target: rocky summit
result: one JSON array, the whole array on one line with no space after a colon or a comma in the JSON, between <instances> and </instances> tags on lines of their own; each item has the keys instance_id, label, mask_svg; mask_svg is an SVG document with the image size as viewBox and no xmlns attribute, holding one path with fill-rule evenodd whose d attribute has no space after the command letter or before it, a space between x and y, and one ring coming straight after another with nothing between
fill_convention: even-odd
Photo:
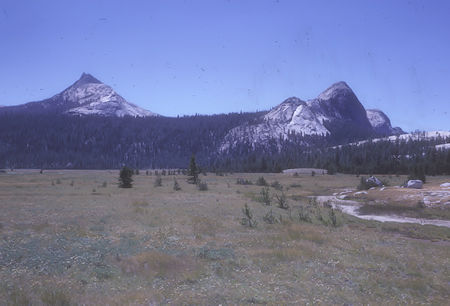
<instances>
[{"instance_id":1,"label":"rocky summit","mask_svg":"<svg viewBox=\"0 0 450 306\"><path fill-rule=\"evenodd\" d=\"M403 134L404 133L402 129L398 127L392 127L391 124L390 120L385 113L380 110L376 109L367 109L366 111L368 120L371 124L377 135L382 136L387 136L392 135Z\"/></svg>"},{"instance_id":2,"label":"rocky summit","mask_svg":"<svg viewBox=\"0 0 450 306\"><path fill-rule=\"evenodd\" d=\"M13 113L20 112L25 112L37 114L43 113L66 114L82 116L89 115L112 116L122 117L127 116L140 117L157 116L157 114L153 113L127 101L110 87L89 74L83 73L77 81L69 87L60 93L48 99L36 102L32 102L16 106L3 107L1 112L9 112Z\"/></svg>"}]
</instances>

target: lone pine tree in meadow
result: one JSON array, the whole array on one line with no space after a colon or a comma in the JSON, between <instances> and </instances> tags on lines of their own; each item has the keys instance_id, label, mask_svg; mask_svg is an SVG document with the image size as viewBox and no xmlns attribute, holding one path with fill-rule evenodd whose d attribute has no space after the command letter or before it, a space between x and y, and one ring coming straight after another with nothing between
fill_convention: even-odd
<instances>
[{"instance_id":1,"label":"lone pine tree in meadow","mask_svg":"<svg viewBox=\"0 0 450 306\"><path fill-rule=\"evenodd\" d=\"M132 186L133 178L132 180L133 170L125 166L120 170L119 181L119 187L122 188L131 188Z\"/></svg>"},{"instance_id":2,"label":"lone pine tree in meadow","mask_svg":"<svg viewBox=\"0 0 450 306\"><path fill-rule=\"evenodd\" d=\"M191 157L190 164L188 170L188 180L187 178L188 183L195 184L197 184L199 181L198 174L199 176L200 171L196 163L195 159L195 155L192 155Z\"/></svg>"}]
</instances>

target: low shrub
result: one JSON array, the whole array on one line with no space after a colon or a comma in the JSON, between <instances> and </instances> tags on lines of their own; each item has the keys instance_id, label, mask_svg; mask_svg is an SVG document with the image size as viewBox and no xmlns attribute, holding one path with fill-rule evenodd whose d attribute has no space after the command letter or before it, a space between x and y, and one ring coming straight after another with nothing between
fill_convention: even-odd
<instances>
[{"instance_id":1,"label":"low shrub","mask_svg":"<svg viewBox=\"0 0 450 306\"><path fill-rule=\"evenodd\" d=\"M282 192L281 195L276 194L275 197L277 201L278 207L282 209L288 209L289 207L288 203L287 202L287 198L284 192Z\"/></svg>"},{"instance_id":2,"label":"low shrub","mask_svg":"<svg viewBox=\"0 0 450 306\"><path fill-rule=\"evenodd\" d=\"M423 200L419 200L417 203L417 207L421 209L427 208L426 207L426 206Z\"/></svg>"},{"instance_id":3,"label":"low shrub","mask_svg":"<svg viewBox=\"0 0 450 306\"><path fill-rule=\"evenodd\" d=\"M175 178L174 179L173 190L176 191L177 191L181 190L181 186L180 188L179 184Z\"/></svg>"},{"instance_id":4,"label":"low shrub","mask_svg":"<svg viewBox=\"0 0 450 306\"><path fill-rule=\"evenodd\" d=\"M262 176L258 178L256 182L256 185L261 186L268 186L268 184L264 177Z\"/></svg>"},{"instance_id":5,"label":"low shrub","mask_svg":"<svg viewBox=\"0 0 450 306\"><path fill-rule=\"evenodd\" d=\"M237 185L253 185L253 182L249 180L241 178L238 178L236 182Z\"/></svg>"},{"instance_id":6,"label":"low shrub","mask_svg":"<svg viewBox=\"0 0 450 306\"><path fill-rule=\"evenodd\" d=\"M271 203L271 197L269 192L269 188L267 187L263 187L260 192L260 196L259 201L269 206Z\"/></svg>"},{"instance_id":7,"label":"low shrub","mask_svg":"<svg viewBox=\"0 0 450 306\"><path fill-rule=\"evenodd\" d=\"M208 190L208 186L206 182L200 181L199 181L197 185L198 190L201 191L206 191Z\"/></svg>"},{"instance_id":8,"label":"low shrub","mask_svg":"<svg viewBox=\"0 0 450 306\"><path fill-rule=\"evenodd\" d=\"M381 181L383 186L390 186L390 181L387 179L383 179L379 180Z\"/></svg>"},{"instance_id":9,"label":"low shrub","mask_svg":"<svg viewBox=\"0 0 450 306\"><path fill-rule=\"evenodd\" d=\"M326 226L330 226L337 227L343 224L342 218L342 214L340 211L330 207L319 205L315 199L311 199L308 205L300 205L298 215L299 222L303 222L317 224L321 224Z\"/></svg>"},{"instance_id":10,"label":"low shrub","mask_svg":"<svg viewBox=\"0 0 450 306\"><path fill-rule=\"evenodd\" d=\"M263 221L269 224L273 224L278 223L278 222L277 218L273 215L273 212L271 208L265 216L263 216Z\"/></svg>"},{"instance_id":11,"label":"low shrub","mask_svg":"<svg viewBox=\"0 0 450 306\"><path fill-rule=\"evenodd\" d=\"M283 187L278 181L274 181L271 185L271 187L272 187L277 190L281 191L283 188Z\"/></svg>"},{"instance_id":12,"label":"low shrub","mask_svg":"<svg viewBox=\"0 0 450 306\"><path fill-rule=\"evenodd\" d=\"M161 187L162 185L162 178L159 174L155 179L154 183L154 187Z\"/></svg>"},{"instance_id":13,"label":"low shrub","mask_svg":"<svg viewBox=\"0 0 450 306\"><path fill-rule=\"evenodd\" d=\"M243 212L244 216L241 221L241 224L245 226L252 227L256 227L257 225L257 224L256 220L254 220L252 211L251 210L246 203L242 209L242 214Z\"/></svg>"},{"instance_id":14,"label":"low shrub","mask_svg":"<svg viewBox=\"0 0 450 306\"><path fill-rule=\"evenodd\" d=\"M309 210L304 206L303 205L299 207L299 212L298 214L299 218L299 222L304 222L311 223L312 221L311 214Z\"/></svg>"}]
</instances>

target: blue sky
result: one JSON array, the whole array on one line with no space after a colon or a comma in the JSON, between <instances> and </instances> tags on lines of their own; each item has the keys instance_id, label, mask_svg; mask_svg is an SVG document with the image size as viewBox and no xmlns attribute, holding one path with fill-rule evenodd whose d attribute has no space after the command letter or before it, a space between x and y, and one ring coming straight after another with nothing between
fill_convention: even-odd
<instances>
[{"instance_id":1,"label":"blue sky","mask_svg":"<svg viewBox=\"0 0 450 306\"><path fill-rule=\"evenodd\" d=\"M357 0L353 1L223 0L100 1L90 0L67 1L63 0L0 0L0 105L13 105L47 98L61 91L79 78L82 72L88 72L112 87L127 100L155 112L169 116L198 113L206 114L269 109L292 95L307 100L313 98L334 82L344 80L350 85L366 108L379 108L389 116L393 124L408 130L450 129L450 1Z\"/></svg>"}]
</instances>

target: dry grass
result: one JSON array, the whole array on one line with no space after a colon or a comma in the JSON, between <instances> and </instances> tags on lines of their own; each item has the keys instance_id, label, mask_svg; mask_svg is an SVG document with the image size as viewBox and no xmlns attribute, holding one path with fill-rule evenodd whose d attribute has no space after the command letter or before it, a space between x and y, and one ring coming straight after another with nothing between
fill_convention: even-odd
<instances>
[{"instance_id":1,"label":"dry grass","mask_svg":"<svg viewBox=\"0 0 450 306\"><path fill-rule=\"evenodd\" d=\"M41 293L41 300L44 305L61 306L68 306L72 304L71 299L69 295L65 290L60 289L56 289L52 288L54 289L48 289Z\"/></svg>"},{"instance_id":2,"label":"dry grass","mask_svg":"<svg viewBox=\"0 0 450 306\"><path fill-rule=\"evenodd\" d=\"M149 212L147 208L149 205L149 203L147 201L143 200L139 201L135 201L130 205L133 207L133 211L137 214L141 215L144 214L146 215Z\"/></svg>"},{"instance_id":3,"label":"dry grass","mask_svg":"<svg viewBox=\"0 0 450 306\"><path fill-rule=\"evenodd\" d=\"M317 225L295 224L291 224L285 228L286 233L289 238L293 240L305 240L313 242L319 245L324 244L327 240L327 233L328 229L327 229L322 226Z\"/></svg>"},{"instance_id":4,"label":"dry grass","mask_svg":"<svg viewBox=\"0 0 450 306\"><path fill-rule=\"evenodd\" d=\"M193 233L196 239L201 239L204 237L210 237L214 238L215 237L218 230L221 226L220 221L214 220L214 219L203 216L196 216L192 217L192 227Z\"/></svg>"},{"instance_id":5,"label":"dry grass","mask_svg":"<svg viewBox=\"0 0 450 306\"><path fill-rule=\"evenodd\" d=\"M117 260L117 263L120 267L123 273L130 275L139 275L149 279L155 278L184 280L193 281L199 278L201 274L201 268L191 256L176 256L157 251L147 251L133 256L128 257L122 260Z\"/></svg>"},{"instance_id":6,"label":"dry grass","mask_svg":"<svg viewBox=\"0 0 450 306\"><path fill-rule=\"evenodd\" d=\"M342 215L342 226L334 227L319 222L307 223L298 221L299 206L307 204L310 195L328 195L357 186L359 177L346 175L322 175L262 174L268 183L278 181L289 200L290 211L273 206L268 207L257 201L261 187L254 185L237 185L237 178L255 182L261 174L210 175L201 178L208 184L208 191L200 192L182 176L175 176L182 190L173 191L173 177L163 176L163 186L154 187L154 176L135 175L132 189L117 188L118 171L44 171L17 171L13 174L0 174L0 300L9 305L65 303L122 305L163 304L193 304L198 305L259 303L264 304L447 304L450 288L450 229L431 226L370 222ZM241 226L242 208L247 203L259 224L255 229ZM282 221L271 225L262 220L270 208L274 216ZM431 184L448 181L448 177L430 178ZM404 178L386 177L394 183ZM271 194L278 192L274 187L268 187Z\"/></svg>"}]
</instances>

